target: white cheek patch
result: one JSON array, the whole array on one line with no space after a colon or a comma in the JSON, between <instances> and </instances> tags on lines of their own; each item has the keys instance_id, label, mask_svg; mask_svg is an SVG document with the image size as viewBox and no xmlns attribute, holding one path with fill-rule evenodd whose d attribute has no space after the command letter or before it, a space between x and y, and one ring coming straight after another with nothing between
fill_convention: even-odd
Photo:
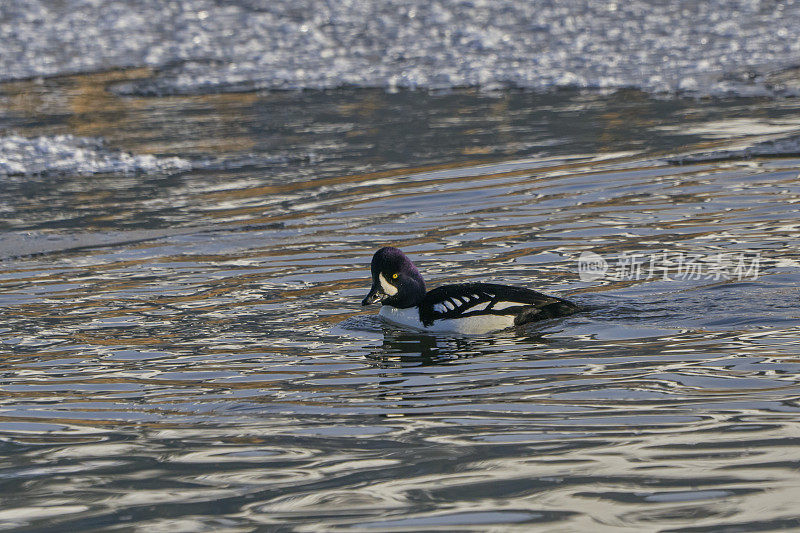
<instances>
[{"instance_id":1,"label":"white cheek patch","mask_svg":"<svg viewBox=\"0 0 800 533\"><path fill-rule=\"evenodd\" d=\"M382 290L386 295L391 296L397 294L398 290L397 288L388 282L381 272L379 274L379 280Z\"/></svg>"}]
</instances>

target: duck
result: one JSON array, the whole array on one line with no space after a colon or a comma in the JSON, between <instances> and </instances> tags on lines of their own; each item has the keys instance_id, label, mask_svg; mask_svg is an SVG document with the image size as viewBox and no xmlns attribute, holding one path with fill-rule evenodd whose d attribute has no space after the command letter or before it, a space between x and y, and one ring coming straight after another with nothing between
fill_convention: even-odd
<instances>
[{"instance_id":1,"label":"duck","mask_svg":"<svg viewBox=\"0 0 800 533\"><path fill-rule=\"evenodd\" d=\"M428 332L444 332L464 334L483 334L499 331L532 322L571 315L581 310L578 305L567 300L543 294L526 288L492 283L472 282L442 285L427 292L424 279L410 258L398 248L388 246L379 249L372 257L371 264L372 287L362 302L363 307L380 301L379 316L384 320L395 325Z\"/></svg>"}]
</instances>

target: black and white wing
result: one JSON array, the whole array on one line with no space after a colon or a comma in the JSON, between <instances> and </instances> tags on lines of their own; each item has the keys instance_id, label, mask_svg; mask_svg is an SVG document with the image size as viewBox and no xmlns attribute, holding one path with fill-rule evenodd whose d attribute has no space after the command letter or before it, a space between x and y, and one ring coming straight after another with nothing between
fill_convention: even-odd
<instances>
[{"instance_id":1,"label":"black and white wing","mask_svg":"<svg viewBox=\"0 0 800 533\"><path fill-rule=\"evenodd\" d=\"M425 326L430 326L435 320L462 318L481 315L499 315L514 316L514 324L517 325L532 321L573 314L579 310L578 306L566 300L545 295L525 288L485 283L465 283L441 286L428 292L420 306L420 319Z\"/></svg>"}]
</instances>

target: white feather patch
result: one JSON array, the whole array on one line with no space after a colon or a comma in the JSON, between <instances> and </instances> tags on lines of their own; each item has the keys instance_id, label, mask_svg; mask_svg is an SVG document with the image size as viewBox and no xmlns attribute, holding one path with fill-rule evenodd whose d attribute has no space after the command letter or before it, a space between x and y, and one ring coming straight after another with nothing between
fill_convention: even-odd
<instances>
[{"instance_id":1,"label":"white feather patch","mask_svg":"<svg viewBox=\"0 0 800 533\"><path fill-rule=\"evenodd\" d=\"M405 309L400 309L389 306L382 306L379 313L382 318L388 322L401 326L409 327L418 330L434 332L446 332L466 334L483 334L508 328L514 325L514 317L510 315L483 315L452 319L435 320L431 327L425 327L420 321L418 308L414 307Z\"/></svg>"},{"instance_id":2,"label":"white feather patch","mask_svg":"<svg viewBox=\"0 0 800 533\"><path fill-rule=\"evenodd\" d=\"M513 307L525 305L525 304L520 302L500 301L495 304L492 309L497 311Z\"/></svg>"},{"instance_id":3,"label":"white feather patch","mask_svg":"<svg viewBox=\"0 0 800 533\"><path fill-rule=\"evenodd\" d=\"M388 282L381 272L379 275L379 281L381 285L382 290L386 295L391 296L397 294L398 290L397 288Z\"/></svg>"},{"instance_id":4,"label":"white feather patch","mask_svg":"<svg viewBox=\"0 0 800 533\"><path fill-rule=\"evenodd\" d=\"M469 308L469 311L480 311L485 310L488 306L490 302L484 302L475 305Z\"/></svg>"}]
</instances>

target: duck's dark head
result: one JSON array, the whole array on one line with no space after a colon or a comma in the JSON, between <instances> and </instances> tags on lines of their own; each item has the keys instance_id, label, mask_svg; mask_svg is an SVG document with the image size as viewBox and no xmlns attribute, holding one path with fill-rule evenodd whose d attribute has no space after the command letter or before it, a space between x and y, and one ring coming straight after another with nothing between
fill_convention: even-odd
<instances>
[{"instance_id":1,"label":"duck's dark head","mask_svg":"<svg viewBox=\"0 0 800 533\"><path fill-rule=\"evenodd\" d=\"M361 304L366 305L379 301L383 304L399 308L407 308L416 306L422 301L426 292L424 280L415 266L407 256L399 249L392 247L385 247L378 250L374 255L371 262L372 288Z\"/></svg>"}]
</instances>

